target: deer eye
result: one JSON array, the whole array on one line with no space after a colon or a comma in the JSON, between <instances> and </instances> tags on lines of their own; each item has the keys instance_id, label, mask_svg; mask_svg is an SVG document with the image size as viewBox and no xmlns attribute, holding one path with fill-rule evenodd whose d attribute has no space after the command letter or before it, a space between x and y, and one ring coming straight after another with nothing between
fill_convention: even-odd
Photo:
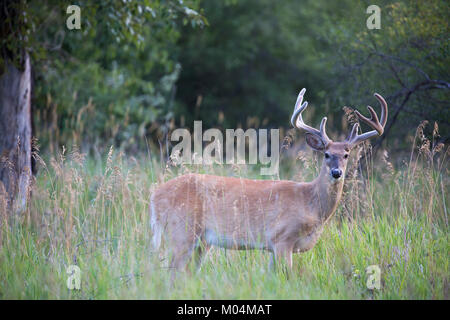
<instances>
[{"instance_id":1,"label":"deer eye","mask_svg":"<svg viewBox=\"0 0 450 320\"><path fill-rule=\"evenodd\" d=\"M330 154L329 153L325 153L325 158L328 158L326 159L330 158Z\"/></svg>"},{"instance_id":2,"label":"deer eye","mask_svg":"<svg viewBox=\"0 0 450 320\"><path fill-rule=\"evenodd\" d=\"M345 153L344 158L347 159L349 155L347 153L346 155Z\"/></svg>"}]
</instances>

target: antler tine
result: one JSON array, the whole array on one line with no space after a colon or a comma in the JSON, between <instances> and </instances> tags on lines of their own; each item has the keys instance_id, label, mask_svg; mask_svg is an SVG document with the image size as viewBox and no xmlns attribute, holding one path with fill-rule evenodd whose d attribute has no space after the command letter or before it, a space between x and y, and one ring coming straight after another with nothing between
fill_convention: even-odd
<instances>
[{"instance_id":1,"label":"antler tine","mask_svg":"<svg viewBox=\"0 0 450 320\"><path fill-rule=\"evenodd\" d=\"M382 108L381 119L381 126L383 127L383 131L387 122L388 110L387 102L385 100L382 96L377 93L374 93L374 95L378 100Z\"/></svg>"},{"instance_id":2,"label":"antler tine","mask_svg":"<svg viewBox=\"0 0 450 320\"><path fill-rule=\"evenodd\" d=\"M309 126L304 123L302 116L302 112L306 109L308 105L307 101L303 102L303 97L306 90L304 87L300 92L297 99L293 114L291 118L291 123L294 127L316 135L320 137L323 141L325 145L326 145L332 141L329 138L326 133L326 125L327 119L325 116L322 120L320 126L320 130Z\"/></svg>"},{"instance_id":3,"label":"antler tine","mask_svg":"<svg viewBox=\"0 0 450 320\"><path fill-rule=\"evenodd\" d=\"M349 141L353 140L356 137L359 126L359 123L355 123L353 126L351 131L349 135L346 140Z\"/></svg>"},{"instance_id":4,"label":"antler tine","mask_svg":"<svg viewBox=\"0 0 450 320\"><path fill-rule=\"evenodd\" d=\"M353 145L373 137L377 135L381 136L383 134L385 125L387 121L388 111L387 103L381 95L375 93L374 95L380 103L381 107L381 122L379 119L374 109L370 106L367 107L371 115L370 119L364 116L359 112L355 109L355 113L358 117L361 120L367 124L374 129L374 130L358 135L357 132L358 128L358 124L354 125L350 134L346 141Z\"/></svg>"},{"instance_id":5,"label":"antler tine","mask_svg":"<svg viewBox=\"0 0 450 320\"><path fill-rule=\"evenodd\" d=\"M301 114L306 107L307 107L308 103L307 101L303 102L303 104L302 105L303 97L303 96L306 91L306 90L304 87L300 92L297 98L294 110L294 112L291 118L291 122L292 126L296 127L297 118L299 115L299 113L301 118Z\"/></svg>"},{"instance_id":6,"label":"antler tine","mask_svg":"<svg viewBox=\"0 0 450 320\"><path fill-rule=\"evenodd\" d=\"M326 127L327 117L323 117L321 121L320 128L320 134L323 139L327 141L327 143L331 142L331 139L327 136L326 131Z\"/></svg>"}]
</instances>

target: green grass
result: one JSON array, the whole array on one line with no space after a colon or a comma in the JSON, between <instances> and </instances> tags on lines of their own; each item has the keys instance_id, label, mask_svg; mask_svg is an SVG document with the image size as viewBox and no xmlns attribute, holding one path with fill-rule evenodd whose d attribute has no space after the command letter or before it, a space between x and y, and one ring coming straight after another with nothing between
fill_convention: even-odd
<instances>
[{"instance_id":1,"label":"green grass","mask_svg":"<svg viewBox=\"0 0 450 320\"><path fill-rule=\"evenodd\" d=\"M40 169L33 191L33 197L27 212L20 216L10 215L3 209L1 218L0 253L0 299L7 299L448 299L449 282L448 195L449 180L446 159L447 151L430 155L422 150L397 169L392 168L385 158L376 166L369 162L362 178L359 174L347 180L343 200L335 216L326 227L317 245L306 253L294 255L294 271L287 275L281 271L272 272L268 271L269 253L262 251L237 251L214 248L207 255L200 271L192 275L180 274L172 287L166 261L151 249L148 209L149 197L159 178L166 180L181 173L171 167L162 170L158 162L145 156L140 161L111 151L103 164L84 158L76 151L46 162L40 160ZM69 290L66 285L68 265L77 264L81 270L81 290ZM378 265L381 270L381 289L369 290L366 285L368 275L365 270L369 265ZM257 177L257 172L242 170L236 173L236 168L201 168L206 171ZM287 177L295 177L295 170L306 170L300 162L295 167L284 163L282 172ZM189 170L181 167L180 172Z\"/></svg>"}]
</instances>

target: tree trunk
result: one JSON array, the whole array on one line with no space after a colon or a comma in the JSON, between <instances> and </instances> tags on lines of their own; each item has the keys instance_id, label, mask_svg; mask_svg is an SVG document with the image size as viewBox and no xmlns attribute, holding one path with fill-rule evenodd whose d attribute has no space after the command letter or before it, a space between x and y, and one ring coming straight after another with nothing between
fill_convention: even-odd
<instances>
[{"instance_id":1,"label":"tree trunk","mask_svg":"<svg viewBox=\"0 0 450 320\"><path fill-rule=\"evenodd\" d=\"M27 53L24 57L23 71L16 68L12 63L7 60L5 62L5 71L0 77L0 198L3 197L7 199L9 211L20 213L25 211L29 194L31 178L31 135L32 131L31 124L31 80L30 59Z\"/></svg>"}]
</instances>

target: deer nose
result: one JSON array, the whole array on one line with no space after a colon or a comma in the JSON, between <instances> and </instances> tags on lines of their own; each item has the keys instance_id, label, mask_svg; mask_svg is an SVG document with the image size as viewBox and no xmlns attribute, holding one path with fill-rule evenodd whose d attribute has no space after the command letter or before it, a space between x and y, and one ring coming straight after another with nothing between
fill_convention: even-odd
<instances>
[{"instance_id":1,"label":"deer nose","mask_svg":"<svg viewBox=\"0 0 450 320\"><path fill-rule=\"evenodd\" d=\"M333 178L337 179L341 177L342 175L342 170L337 168L333 168L331 171L331 174Z\"/></svg>"}]
</instances>

